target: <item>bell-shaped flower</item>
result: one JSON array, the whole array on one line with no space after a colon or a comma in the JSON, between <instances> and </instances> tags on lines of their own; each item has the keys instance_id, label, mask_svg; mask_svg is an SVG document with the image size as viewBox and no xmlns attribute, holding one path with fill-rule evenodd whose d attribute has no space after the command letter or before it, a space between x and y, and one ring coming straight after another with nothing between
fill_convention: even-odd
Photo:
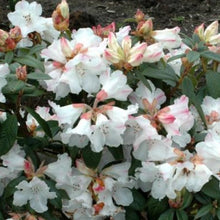
<instances>
[{"instance_id":1,"label":"bell-shaped flower","mask_svg":"<svg viewBox=\"0 0 220 220\"><path fill-rule=\"evenodd\" d=\"M160 42L164 49L172 49L180 47L182 40L180 36L179 37L180 28L178 27L174 27L176 28L168 29L160 30L156 30L152 32L151 36L156 42Z\"/></svg>"},{"instance_id":2,"label":"bell-shaped flower","mask_svg":"<svg viewBox=\"0 0 220 220\"><path fill-rule=\"evenodd\" d=\"M138 82L138 86L135 92L134 92L129 95L129 99L134 105L134 103L138 103L139 107L152 115L154 114L156 110L160 109L160 106L166 101L166 97L164 93L161 89L155 87L153 84L150 80L148 80L149 86L150 84L150 89L145 86L142 82Z\"/></svg>"},{"instance_id":3,"label":"bell-shaped flower","mask_svg":"<svg viewBox=\"0 0 220 220\"><path fill-rule=\"evenodd\" d=\"M206 43L210 45L216 45L220 43L220 34L218 32L218 21L216 21L212 22L205 30L204 26L204 23L197 27L194 32L198 35L200 39L204 41Z\"/></svg>"},{"instance_id":4,"label":"bell-shaped flower","mask_svg":"<svg viewBox=\"0 0 220 220\"><path fill-rule=\"evenodd\" d=\"M176 135L180 135L182 130L183 131L189 131L192 127L194 123L194 118L190 111L189 112L188 102L188 98L184 95L181 96L181 97L175 100L173 105L168 106L162 109L158 112L156 116L158 119L162 124L167 132L169 137Z\"/></svg>"},{"instance_id":5,"label":"bell-shaped flower","mask_svg":"<svg viewBox=\"0 0 220 220\"><path fill-rule=\"evenodd\" d=\"M49 102L50 105L53 109L55 113L54 119L58 120L58 121L60 125L64 125L66 124L71 127L72 127L83 111L85 109L86 105L82 103L83 104L73 104L64 106L60 106L56 104L53 102Z\"/></svg>"},{"instance_id":6,"label":"bell-shaped flower","mask_svg":"<svg viewBox=\"0 0 220 220\"><path fill-rule=\"evenodd\" d=\"M16 26L20 27L23 37L25 37L30 33L35 31L37 32L41 32L45 30L46 29L45 22L45 18L41 17L42 12L42 8L41 5L36 2L34 2L30 3L24 0L20 1L15 5L15 11L13 12L8 13L8 18L13 25Z\"/></svg>"},{"instance_id":7,"label":"bell-shaped flower","mask_svg":"<svg viewBox=\"0 0 220 220\"><path fill-rule=\"evenodd\" d=\"M100 76L100 82L102 85L102 90L97 93L96 97L98 100L99 101L103 101L107 99L113 98L117 100L123 101L127 100L127 96L132 92L132 89L126 84L127 82L127 77L120 71L115 71L112 73L111 74L110 70L108 70Z\"/></svg>"},{"instance_id":8,"label":"bell-shaped flower","mask_svg":"<svg viewBox=\"0 0 220 220\"><path fill-rule=\"evenodd\" d=\"M0 64L0 102L5 103L6 100L4 95L2 93L2 88L7 84L7 80L5 79L6 77L9 73L10 72L8 64L7 63L5 64Z\"/></svg>"},{"instance_id":9,"label":"bell-shaped flower","mask_svg":"<svg viewBox=\"0 0 220 220\"><path fill-rule=\"evenodd\" d=\"M3 165L7 167L9 170L14 171L22 171L24 170L24 166L25 158L24 159L25 154L24 150L22 150L20 146L18 144L14 144L14 145L10 150L9 152L5 154L0 157L2 159L3 163Z\"/></svg>"},{"instance_id":10,"label":"bell-shaped flower","mask_svg":"<svg viewBox=\"0 0 220 220\"><path fill-rule=\"evenodd\" d=\"M19 183L16 187L18 189L14 194L13 205L17 206L21 206L25 205L29 200L30 204L30 207L34 210L39 213L42 213L48 210L47 204L47 200L49 199L53 199L57 197L55 192L51 192L49 191L50 189L45 182L38 178L39 177L35 177L29 182L25 181L25 180Z\"/></svg>"},{"instance_id":11,"label":"bell-shaped flower","mask_svg":"<svg viewBox=\"0 0 220 220\"><path fill-rule=\"evenodd\" d=\"M155 43L153 44L148 46L145 51L144 54L143 58L143 62L152 63L157 62L163 57L164 57L163 47L161 43Z\"/></svg>"},{"instance_id":12,"label":"bell-shaped flower","mask_svg":"<svg viewBox=\"0 0 220 220\"><path fill-rule=\"evenodd\" d=\"M141 64L143 60L143 55L148 44L144 43L136 43L132 48L132 42L130 36L126 36L122 41L121 46L118 42L117 39L113 33L111 33L113 32L109 33L108 42L108 48L106 49L104 54L106 59L112 63L120 69L124 68L127 70L132 69L132 68Z\"/></svg>"}]
</instances>

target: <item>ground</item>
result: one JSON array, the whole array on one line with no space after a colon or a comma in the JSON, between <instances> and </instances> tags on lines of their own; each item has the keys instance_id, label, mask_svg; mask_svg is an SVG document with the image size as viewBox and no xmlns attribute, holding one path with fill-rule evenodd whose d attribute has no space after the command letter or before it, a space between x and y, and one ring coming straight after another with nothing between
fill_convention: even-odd
<instances>
[{"instance_id":1,"label":"ground","mask_svg":"<svg viewBox=\"0 0 220 220\"><path fill-rule=\"evenodd\" d=\"M148 16L153 18L155 29L170 28L176 26L180 26L183 33L190 34L192 33L195 27L204 22L208 24L215 20L218 20L220 15L220 0L180 0L182 1L174 0L67 0L69 4L71 13L71 28L86 27L99 24L106 25L114 21L121 23L126 18L132 18L138 8L142 9L146 14ZM9 11L9 8L6 3L6 0L0 0L0 28L4 29L8 26L8 22L6 16ZM43 5L43 15L49 17L60 0L35 0Z\"/></svg>"}]
</instances>

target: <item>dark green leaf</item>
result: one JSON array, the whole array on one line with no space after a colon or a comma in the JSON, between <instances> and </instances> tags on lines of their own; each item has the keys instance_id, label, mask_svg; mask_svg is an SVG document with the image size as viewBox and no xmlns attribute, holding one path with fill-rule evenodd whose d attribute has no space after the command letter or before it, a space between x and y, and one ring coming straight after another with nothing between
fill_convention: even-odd
<instances>
[{"instance_id":1,"label":"dark green leaf","mask_svg":"<svg viewBox=\"0 0 220 220\"><path fill-rule=\"evenodd\" d=\"M30 55L38 53L40 53L43 48L44 50L45 46L44 45L40 45L38 44L36 45L30 49L29 53L28 54Z\"/></svg>"},{"instance_id":2,"label":"dark green leaf","mask_svg":"<svg viewBox=\"0 0 220 220\"><path fill-rule=\"evenodd\" d=\"M191 203L193 199L192 193L191 193L186 190L184 192L183 199L183 203L180 209L182 210L190 206Z\"/></svg>"},{"instance_id":3,"label":"dark green leaf","mask_svg":"<svg viewBox=\"0 0 220 220\"><path fill-rule=\"evenodd\" d=\"M155 199L152 197L150 197L147 202L147 209L148 219L153 220L158 220L159 216L168 209L168 203L166 198L164 198L164 199L160 201L156 199Z\"/></svg>"},{"instance_id":4,"label":"dark green leaf","mask_svg":"<svg viewBox=\"0 0 220 220\"><path fill-rule=\"evenodd\" d=\"M173 220L174 219L174 215L175 211L174 209L170 209L168 210L161 215L160 216L158 220Z\"/></svg>"},{"instance_id":5,"label":"dark green leaf","mask_svg":"<svg viewBox=\"0 0 220 220\"><path fill-rule=\"evenodd\" d=\"M57 217L52 213L50 212L52 211L48 211L41 214L41 215L44 219L49 220L61 220Z\"/></svg>"},{"instance_id":6,"label":"dark green leaf","mask_svg":"<svg viewBox=\"0 0 220 220\"><path fill-rule=\"evenodd\" d=\"M141 167L141 161L138 160L133 157L132 158L131 167L129 169L129 175L134 175L136 168Z\"/></svg>"},{"instance_id":7,"label":"dark green leaf","mask_svg":"<svg viewBox=\"0 0 220 220\"><path fill-rule=\"evenodd\" d=\"M149 77L162 80L163 81L169 85L174 86L175 86L177 81L178 81L178 78L173 69L167 64L158 66L152 65L142 64L141 66L142 74L148 77Z\"/></svg>"},{"instance_id":8,"label":"dark green leaf","mask_svg":"<svg viewBox=\"0 0 220 220\"><path fill-rule=\"evenodd\" d=\"M195 219L198 219L202 217L203 216L204 216L210 212L212 208L212 204L207 204L209 205L206 205L201 208L200 208L195 217Z\"/></svg>"},{"instance_id":9,"label":"dark green leaf","mask_svg":"<svg viewBox=\"0 0 220 220\"><path fill-rule=\"evenodd\" d=\"M74 162L79 152L79 149L76 147L68 147L68 149L70 156L71 157Z\"/></svg>"},{"instance_id":10,"label":"dark green leaf","mask_svg":"<svg viewBox=\"0 0 220 220\"><path fill-rule=\"evenodd\" d=\"M41 118L41 116L36 112L32 109L28 107L24 107L26 111L32 115L37 121L40 125L46 134L50 137L52 137L52 134L49 126L45 120Z\"/></svg>"},{"instance_id":11,"label":"dark green leaf","mask_svg":"<svg viewBox=\"0 0 220 220\"><path fill-rule=\"evenodd\" d=\"M207 88L209 95L210 95L214 98L219 98L220 96L220 88L219 84L220 80L220 73L211 71L208 71L206 75L206 82Z\"/></svg>"},{"instance_id":12,"label":"dark green leaf","mask_svg":"<svg viewBox=\"0 0 220 220\"><path fill-rule=\"evenodd\" d=\"M14 52L12 51L10 51L5 54L5 58L4 62L10 64L12 61L14 56Z\"/></svg>"},{"instance_id":13,"label":"dark green leaf","mask_svg":"<svg viewBox=\"0 0 220 220\"><path fill-rule=\"evenodd\" d=\"M216 53L209 51L205 51L199 54L201 55L201 56L208 59L213 60L220 62L220 55Z\"/></svg>"},{"instance_id":14,"label":"dark green leaf","mask_svg":"<svg viewBox=\"0 0 220 220\"><path fill-rule=\"evenodd\" d=\"M132 191L133 199L134 199L132 203L128 206L137 211L142 211L146 208L147 202L147 201L142 193L141 193L137 190L135 189L130 190Z\"/></svg>"},{"instance_id":15,"label":"dark green leaf","mask_svg":"<svg viewBox=\"0 0 220 220\"><path fill-rule=\"evenodd\" d=\"M51 120L47 121L48 126L49 125L52 135L53 138L58 132L59 132L60 128L58 123L59 122L54 120Z\"/></svg>"},{"instance_id":16,"label":"dark green leaf","mask_svg":"<svg viewBox=\"0 0 220 220\"><path fill-rule=\"evenodd\" d=\"M3 88L2 92L6 94L11 94L16 93L23 89L25 86L25 82L20 80L14 79L16 80L11 81L10 80L4 88Z\"/></svg>"},{"instance_id":17,"label":"dark green leaf","mask_svg":"<svg viewBox=\"0 0 220 220\"><path fill-rule=\"evenodd\" d=\"M186 55L184 52L183 54L179 54L171 57L167 60L168 63L177 59L179 59L185 57Z\"/></svg>"},{"instance_id":18,"label":"dark green leaf","mask_svg":"<svg viewBox=\"0 0 220 220\"><path fill-rule=\"evenodd\" d=\"M199 53L196 51L189 51L186 56L189 62L192 63L196 61L200 58L200 53Z\"/></svg>"},{"instance_id":19,"label":"dark green leaf","mask_svg":"<svg viewBox=\"0 0 220 220\"><path fill-rule=\"evenodd\" d=\"M209 182L204 185L201 191L208 196L214 199L220 199L219 181L215 178L213 177Z\"/></svg>"},{"instance_id":20,"label":"dark green leaf","mask_svg":"<svg viewBox=\"0 0 220 220\"><path fill-rule=\"evenodd\" d=\"M35 88L37 87L31 86L32 87L28 86L25 86L23 89L23 96L32 97L38 97L43 95L44 93L45 95L45 91Z\"/></svg>"},{"instance_id":21,"label":"dark green leaf","mask_svg":"<svg viewBox=\"0 0 220 220\"><path fill-rule=\"evenodd\" d=\"M15 59L15 61L24 65L25 65L41 70L43 73L44 71L44 66L42 62L32 56L28 55L21 57Z\"/></svg>"},{"instance_id":22,"label":"dark green leaf","mask_svg":"<svg viewBox=\"0 0 220 220\"><path fill-rule=\"evenodd\" d=\"M123 160L124 158L123 149L121 146L116 148L114 147L108 147L108 149L116 160Z\"/></svg>"},{"instance_id":23,"label":"dark green leaf","mask_svg":"<svg viewBox=\"0 0 220 220\"><path fill-rule=\"evenodd\" d=\"M23 176L20 176L14 179L8 183L4 190L4 195L3 193L4 198L8 198L14 194L14 192L18 189L14 188L22 181L27 179Z\"/></svg>"},{"instance_id":24,"label":"dark green leaf","mask_svg":"<svg viewBox=\"0 0 220 220\"><path fill-rule=\"evenodd\" d=\"M127 208L125 208L126 212L126 220L140 220L140 217L136 211L130 208L125 207Z\"/></svg>"},{"instance_id":25,"label":"dark green leaf","mask_svg":"<svg viewBox=\"0 0 220 220\"><path fill-rule=\"evenodd\" d=\"M188 216L186 212L183 210L176 210L176 212L177 220L188 220Z\"/></svg>"},{"instance_id":26,"label":"dark green leaf","mask_svg":"<svg viewBox=\"0 0 220 220\"><path fill-rule=\"evenodd\" d=\"M5 218L4 218L2 213L0 211L0 220L5 220Z\"/></svg>"},{"instance_id":27,"label":"dark green leaf","mask_svg":"<svg viewBox=\"0 0 220 220\"><path fill-rule=\"evenodd\" d=\"M60 209L61 211L62 207L62 199L64 199L62 196L65 195L65 199L67 199L68 199L68 197L65 193L64 195L65 191L62 190L62 191L56 188L55 183L54 181L45 179L46 180L44 180L50 189L50 192L55 192L57 197L53 199L51 199L50 198L49 203L54 206L54 208Z\"/></svg>"},{"instance_id":28,"label":"dark green leaf","mask_svg":"<svg viewBox=\"0 0 220 220\"><path fill-rule=\"evenodd\" d=\"M38 80L48 80L52 78L47 74L34 72L27 75L28 80L29 79Z\"/></svg>"},{"instance_id":29,"label":"dark green leaf","mask_svg":"<svg viewBox=\"0 0 220 220\"><path fill-rule=\"evenodd\" d=\"M86 146L88 147L85 147L82 151L82 156L87 167L88 165L88 167L93 169L97 168L98 165L100 161L102 154L102 152L97 153L92 151L90 148L91 147Z\"/></svg>"},{"instance_id":30,"label":"dark green leaf","mask_svg":"<svg viewBox=\"0 0 220 220\"><path fill-rule=\"evenodd\" d=\"M17 135L18 128L18 124L17 119L15 115L8 115L6 120L0 125L0 156L6 154L12 147L16 139Z\"/></svg>"},{"instance_id":31,"label":"dark green leaf","mask_svg":"<svg viewBox=\"0 0 220 220\"><path fill-rule=\"evenodd\" d=\"M141 74L143 73L138 73L140 74L136 74L136 77L148 88L151 92L151 87L148 81L145 77L145 76Z\"/></svg>"},{"instance_id":32,"label":"dark green leaf","mask_svg":"<svg viewBox=\"0 0 220 220\"><path fill-rule=\"evenodd\" d=\"M220 209L219 207L216 211L216 215L219 220L220 220Z\"/></svg>"},{"instance_id":33,"label":"dark green leaf","mask_svg":"<svg viewBox=\"0 0 220 220\"><path fill-rule=\"evenodd\" d=\"M190 102L194 105L198 112L205 126L206 124L206 122L205 117L200 104L194 92L194 87L191 81L188 77L185 77L182 84L182 90L183 94L184 94L189 98Z\"/></svg>"},{"instance_id":34,"label":"dark green leaf","mask_svg":"<svg viewBox=\"0 0 220 220\"><path fill-rule=\"evenodd\" d=\"M194 197L194 198L202 204L204 205L210 203L211 203L211 198L206 195L200 191L200 192L195 194Z\"/></svg>"}]
</instances>

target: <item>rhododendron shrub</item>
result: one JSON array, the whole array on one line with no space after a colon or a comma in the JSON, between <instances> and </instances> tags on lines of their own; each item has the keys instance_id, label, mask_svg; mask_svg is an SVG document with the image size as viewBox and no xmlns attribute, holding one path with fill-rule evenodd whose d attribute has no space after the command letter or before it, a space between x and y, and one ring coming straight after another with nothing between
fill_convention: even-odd
<instances>
[{"instance_id":1,"label":"rhododendron shrub","mask_svg":"<svg viewBox=\"0 0 220 220\"><path fill-rule=\"evenodd\" d=\"M192 36L183 36L179 27L156 30L151 19L146 19L143 11L137 10L132 28L127 24L117 29L114 22L104 27L100 26L69 30L69 12L68 3L64 0L57 6L50 18L42 17L42 6L36 2L29 3L23 0L15 4L15 10L7 14L11 24L9 32L0 29L0 219L53 220L60 219L89 220L113 219L120 220L149 219L153 220L174 219L180 220L195 219L220 219L220 97L220 54L220 40L217 20L205 27L203 23L196 28Z\"/></svg>"}]
</instances>

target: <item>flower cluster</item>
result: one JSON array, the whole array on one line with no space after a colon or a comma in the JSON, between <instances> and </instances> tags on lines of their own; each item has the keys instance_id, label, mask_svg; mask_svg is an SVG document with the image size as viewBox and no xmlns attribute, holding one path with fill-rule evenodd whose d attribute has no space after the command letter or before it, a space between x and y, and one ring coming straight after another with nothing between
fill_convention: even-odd
<instances>
[{"instance_id":1,"label":"flower cluster","mask_svg":"<svg viewBox=\"0 0 220 220\"><path fill-rule=\"evenodd\" d=\"M135 18L136 29L132 30L131 26L125 26L117 30L114 22L106 27L81 28L77 30L69 30L69 8L65 0L58 5L51 18L42 17L42 8L40 4L23 0L15 4L15 10L7 15L14 28L9 32L0 31L0 35L4 35L0 41L1 60L0 69L0 214L6 219L80 219L140 219L142 215L149 215L149 219L164 219L173 219L174 214L180 219L187 219L187 213L197 218L204 216L211 219L219 215L219 209L211 199L219 200L219 196L211 192L215 189L219 193L218 187L212 185L220 182L220 91L218 87L220 76L218 71L220 67L218 21L214 22L205 29L203 24L196 28L192 38L181 39L179 27L154 31L152 19L146 19L144 13L138 9ZM153 216L151 212L156 202L164 207Z\"/></svg>"}]
</instances>

